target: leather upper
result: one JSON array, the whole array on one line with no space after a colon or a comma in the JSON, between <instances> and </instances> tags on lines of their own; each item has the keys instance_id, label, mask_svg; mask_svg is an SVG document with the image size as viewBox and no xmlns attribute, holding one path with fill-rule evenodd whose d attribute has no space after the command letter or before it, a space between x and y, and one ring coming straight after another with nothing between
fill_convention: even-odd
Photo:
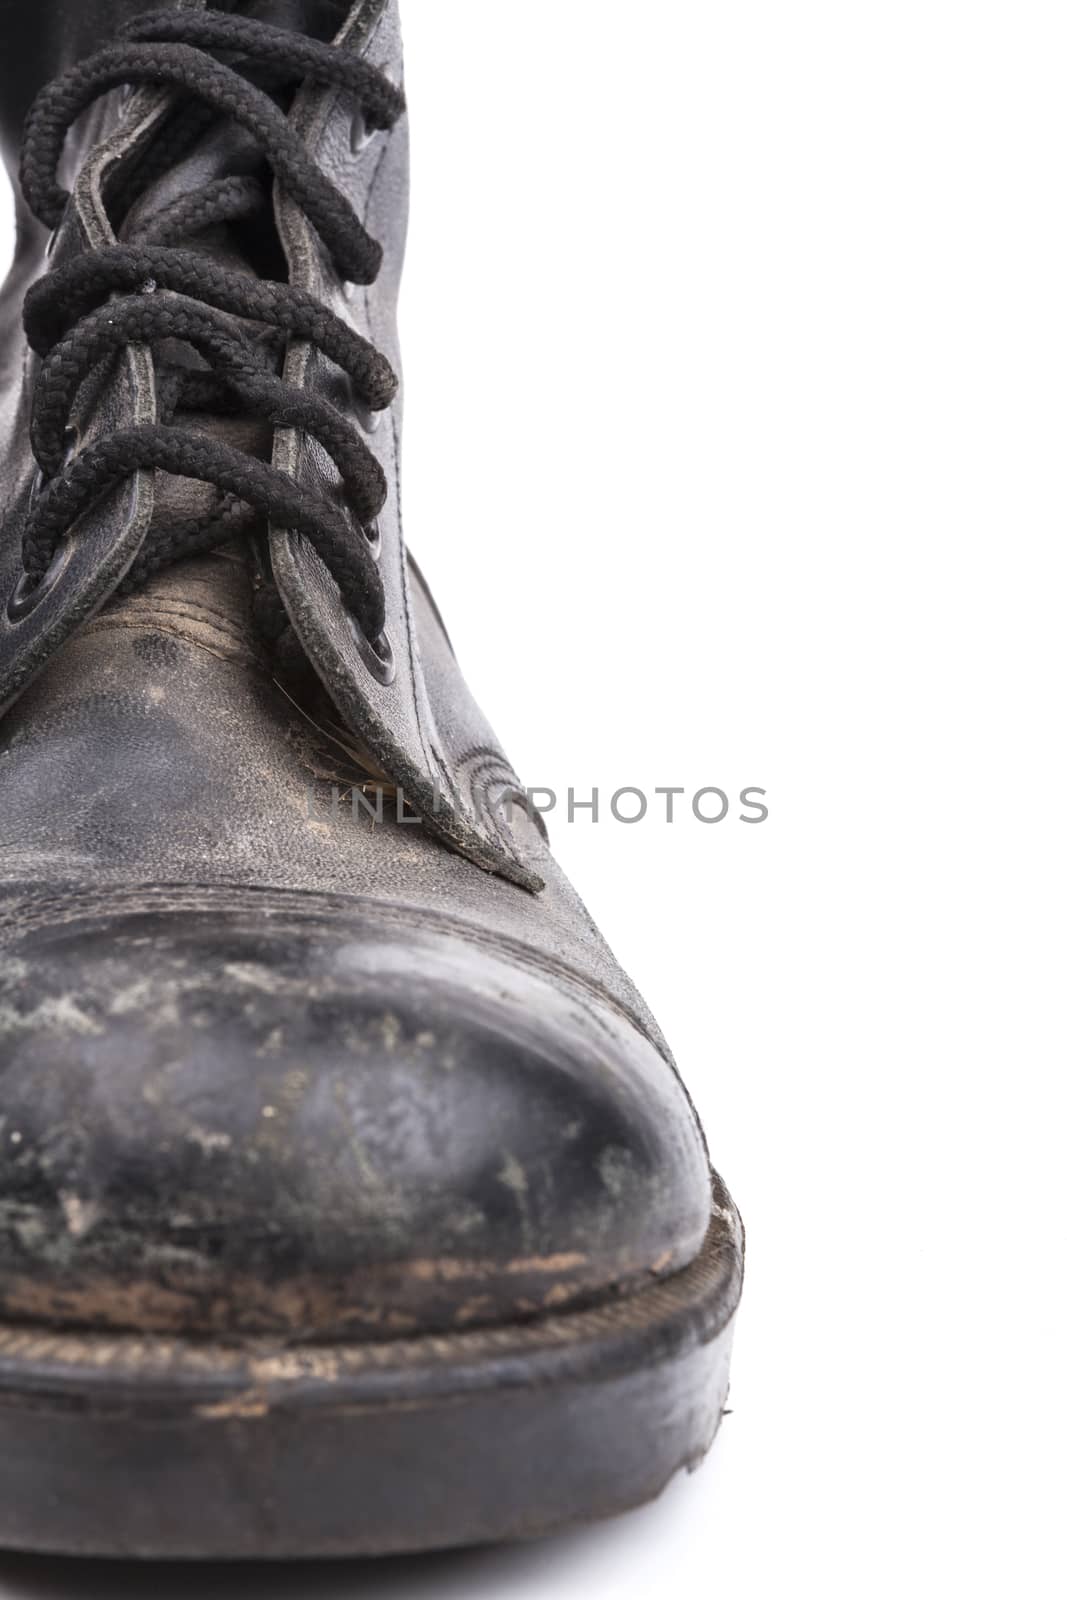
<instances>
[{"instance_id":1,"label":"leather upper","mask_svg":"<svg viewBox=\"0 0 1067 1600\"><path fill-rule=\"evenodd\" d=\"M286 529L271 529L271 568L300 640L343 716L433 829L479 864L536 890L541 881L499 804L503 795L521 796L521 786L469 692L432 610L415 617L399 516L399 397L376 430L373 443L389 482L389 496L379 521L391 662L389 682L374 667L374 652L343 603L331 576L304 536ZM384 266L375 284L356 290L339 278L322 243L284 190L276 188L277 224L293 281L373 340L399 369L395 311L406 226L407 120L361 143L359 107L345 91L309 86L300 91L289 118L328 177L346 194L384 247ZM0 606L0 705L13 699L74 629L105 602L137 554L152 518L153 474L141 472L105 504L79 519L59 581L29 615L14 619ZM124 102L114 94L99 103L92 132L96 140L74 183L66 218L51 242L31 219L23 218L30 242L18 265L18 289L23 292L36 273L84 249L115 242L102 197L111 173L152 136L168 103L168 92L147 89ZM23 521L36 474L24 446L35 365L31 357L10 391L0 420L7 530L0 538L0 593L11 594L20 572L16 529ZM82 446L108 431L156 419L151 356L134 345L98 390L87 397L77 423ZM338 48L356 48L399 80L402 71L396 7L385 0L361 0L338 34ZM286 364L285 381L321 392L343 413L358 415L346 382L304 344L294 343ZM277 431L274 461L298 480L310 474L341 484L325 454L291 429ZM181 182L190 190L219 173L220 142L216 137L183 163ZM115 129L101 138L100 121Z\"/></svg>"},{"instance_id":2,"label":"leather upper","mask_svg":"<svg viewBox=\"0 0 1067 1600\"><path fill-rule=\"evenodd\" d=\"M0 662L8 707L0 733L0 1316L171 1332L357 1337L511 1319L634 1289L693 1260L716 1207L700 1129L654 1022L520 805L502 806L519 784L463 681L435 607L403 546L398 479L399 401L370 439L391 483L380 536L393 674L380 671L320 560L301 536L276 528L261 543L182 562L123 600L112 596L168 486L143 473L79 521L61 579L26 620L11 622L2 603L18 572L17 526L35 475L26 432L34 369L17 322L22 293L50 260L111 236L99 194L105 171L150 134L164 102L155 91L98 107L52 257L32 221L0 303L0 489L10 512L0 536ZM303 87L290 114L320 162L385 248L379 282L356 293L338 281L317 237L281 191L274 208L291 275L399 363L394 320L406 205L406 127L362 141L357 110L341 93ZM101 378L78 420L82 436L155 415L151 353L137 346ZM313 674L284 683L253 623L253 595L267 559ZM396 6L363 0L345 22L341 37L399 76ZM320 356L292 345L285 375L356 414L345 386ZM295 432L277 432L273 459L295 477L331 482L331 464ZM191 184L220 160L215 136L170 181Z\"/></svg>"}]
</instances>

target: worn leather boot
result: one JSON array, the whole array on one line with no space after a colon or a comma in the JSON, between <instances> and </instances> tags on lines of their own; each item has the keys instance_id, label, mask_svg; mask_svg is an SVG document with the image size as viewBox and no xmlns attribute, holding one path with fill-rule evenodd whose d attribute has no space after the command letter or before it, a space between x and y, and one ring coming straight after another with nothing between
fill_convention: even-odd
<instances>
[{"instance_id":1,"label":"worn leather boot","mask_svg":"<svg viewBox=\"0 0 1067 1600\"><path fill-rule=\"evenodd\" d=\"M741 1228L657 1027L557 867L515 775L461 678L439 615L400 533L395 305L405 229L406 135L397 16L390 0L269 0L144 11L144 0L1 0L3 142L20 185L17 256L1 303L3 528L0 540L0 931L0 1542L69 1552L249 1556L393 1551L525 1535L640 1503L707 1450L721 1414L741 1271Z\"/></svg>"}]
</instances>

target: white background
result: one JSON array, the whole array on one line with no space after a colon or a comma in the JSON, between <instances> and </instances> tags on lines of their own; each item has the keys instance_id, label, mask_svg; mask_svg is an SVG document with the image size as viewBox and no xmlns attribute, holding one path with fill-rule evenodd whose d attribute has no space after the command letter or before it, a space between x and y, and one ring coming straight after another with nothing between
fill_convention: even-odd
<instances>
[{"instance_id":1,"label":"white background","mask_svg":"<svg viewBox=\"0 0 1067 1600\"><path fill-rule=\"evenodd\" d=\"M1067 20L1060 4L961 0L720 3L571 0L565 5L407 0L408 81L414 148L413 221L403 311L407 391L405 521L472 681L526 781L558 788L763 785L772 811L766 825L555 822L557 850L669 1034L749 1230L748 1280L737 1333L732 1412L705 1468L629 1519L523 1549L367 1566L143 1572L0 1557L0 1596L331 1596L701 1597L1052 1596L1064 1593L1063 812L1063 559L1067 398Z\"/></svg>"}]
</instances>

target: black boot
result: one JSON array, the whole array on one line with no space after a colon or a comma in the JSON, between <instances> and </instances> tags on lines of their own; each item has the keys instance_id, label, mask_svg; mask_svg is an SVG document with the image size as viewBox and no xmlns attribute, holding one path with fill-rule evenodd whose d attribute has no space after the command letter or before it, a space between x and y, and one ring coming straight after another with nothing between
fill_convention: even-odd
<instances>
[{"instance_id":1,"label":"black boot","mask_svg":"<svg viewBox=\"0 0 1067 1600\"><path fill-rule=\"evenodd\" d=\"M1 302L3 525L0 541L0 931L0 1542L80 1552L255 1555L388 1551L520 1535L638 1503L707 1449L721 1414L741 1267L740 1227L657 1027L555 864L515 775L462 680L433 600L403 546L397 476L400 409L394 311L404 240L407 153L397 15L389 0L288 0L144 13L121 0L4 0L3 127L9 144L35 90L22 147L18 254Z\"/></svg>"}]
</instances>

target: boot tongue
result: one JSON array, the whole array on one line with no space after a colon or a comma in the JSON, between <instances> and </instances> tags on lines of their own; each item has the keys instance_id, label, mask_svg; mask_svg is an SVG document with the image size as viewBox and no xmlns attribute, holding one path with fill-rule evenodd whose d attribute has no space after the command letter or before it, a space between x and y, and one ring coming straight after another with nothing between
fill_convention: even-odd
<instances>
[{"instance_id":1,"label":"boot tongue","mask_svg":"<svg viewBox=\"0 0 1067 1600\"><path fill-rule=\"evenodd\" d=\"M265 164L258 144L239 124L221 116L182 159L157 179L133 206L122 227L123 236L130 239L175 200L198 192L216 179L264 173ZM347 8L333 0L245 0L241 3L208 8L236 13L301 36L328 40L336 34ZM231 243L219 239L222 230L213 230L215 237L192 240L192 245L228 265L253 270Z\"/></svg>"},{"instance_id":2,"label":"boot tongue","mask_svg":"<svg viewBox=\"0 0 1067 1600\"><path fill-rule=\"evenodd\" d=\"M120 236L129 242L150 231L151 223L174 203L225 177L258 177L264 184L264 210L270 206L270 178L259 146L240 126L222 117L207 129L189 151L137 198L123 222ZM189 590L201 595L206 577L222 558L228 563L228 580L220 586L219 601L229 613L246 615L251 599L251 566L248 536L207 555L190 557L159 573L138 590L139 608L143 613L145 598L156 597L171 605ZM156 474L153 528L162 528L192 519L208 521L218 503L218 491L210 484L161 473ZM248 4L227 8L300 34L314 33L330 38L338 26L338 7L320 0L249 0ZM177 424L216 437L232 447L264 460L271 458L273 428L259 419L182 413ZM182 245L212 260L226 271L258 276L258 269L248 256L241 229L225 224L204 229ZM200 364L186 347L167 351L168 360L188 359L190 366ZM234 581L233 563L249 570L244 585ZM122 609L127 602L121 596L111 602L111 609Z\"/></svg>"},{"instance_id":3,"label":"boot tongue","mask_svg":"<svg viewBox=\"0 0 1067 1600\"><path fill-rule=\"evenodd\" d=\"M221 178L262 174L261 151L242 130L222 121L206 132L188 154L150 186L131 208L122 228L122 237L131 242L173 203ZM214 485L158 472L155 478L153 531L193 519L206 522L218 505L219 495ZM270 459L274 430L260 419L179 412L175 425L211 435L259 459ZM223 224L197 233L181 246L216 262L225 271L258 276L235 227ZM145 596L166 596L168 603L176 601L190 584L200 593L213 556L192 556L162 571L139 589L142 610ZM202 366L188 346L158 347L169 362ZM251 596L232 582L225 586L226 608L246 610ZM227 559L247 565L249 553L246 538L226 546ZM126 603L119 597L111 605L119 609Z\"/></svg>"},{"instance_id":4,"label":"boot tongue","mask_svg":"<svg viewBox=\"0 0 1067 1600\"><path fill-rule=\"evenodd\" d=\"M341 0L245 0L244 4L231 5L228 9L275 26L322 39L328 38L337 32L349 7Z\"/></svg>"}]
</instances>

